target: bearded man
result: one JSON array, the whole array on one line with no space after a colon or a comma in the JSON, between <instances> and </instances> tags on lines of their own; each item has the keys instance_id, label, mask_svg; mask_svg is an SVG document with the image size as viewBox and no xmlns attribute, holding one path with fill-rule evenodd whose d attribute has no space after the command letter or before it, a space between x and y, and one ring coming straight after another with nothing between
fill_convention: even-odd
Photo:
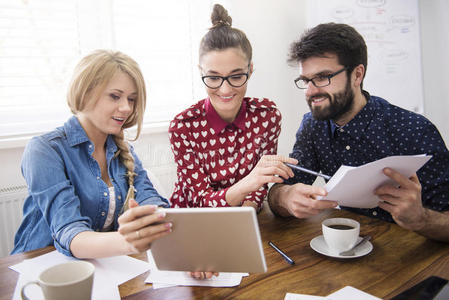
<instances>
[{"instance_id":1,"label":"bearded man","mask_svg":"<svg viewBox=\"0 0 449 300\"><path fill-rule=\"evenodd\" d=\"M290 156L298 160L300 166L318 172L333 175L341 165L358 166L392 155L404 155L425 154L432 155L432 159L410 178L405 177L391 168L384 169L384 173L397 184L380 186L374 192L381 200L378 207L365 209L341 207L357 213L388 221L432 239L449 242L449 153L440 134L435 126L423 116L393 105L380 97L372 96L362 88L367 66L367 48L363 37L352 27L345 24L328 23L319 25L305 32L298 41L292 44L289 55L289 61L299 65L300 75L295 81L296 86L304 91L311 112L305 114L296 135L296 141ZM276 184L270 189L268 200L270 207L274 213L280 216L294 216L298 218L305 218L337 206L335 201L317 200L317 197L327 195L324 188L311 185L317 177L303 172L295 172L295 176L281 184Z\"/></svg>"}]
</instances>

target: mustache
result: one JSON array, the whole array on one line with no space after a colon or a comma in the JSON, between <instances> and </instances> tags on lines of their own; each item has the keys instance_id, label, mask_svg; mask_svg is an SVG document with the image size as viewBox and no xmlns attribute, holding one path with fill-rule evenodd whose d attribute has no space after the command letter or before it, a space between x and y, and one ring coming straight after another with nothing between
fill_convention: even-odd
<instances>
[{"instance_id":1,"label":"mustache","mask_svg":"<svg viewBox=\"0 0 449 300\"><path fill-rule=\"evenodd\" d=\"M312 102L314 98L318 98L325 97L329 99L331 99L331 96L327 93L318 93L320 94L316 94L309 97L307 97L307 101L310 102Z\"/></svg>"}]
</instances>

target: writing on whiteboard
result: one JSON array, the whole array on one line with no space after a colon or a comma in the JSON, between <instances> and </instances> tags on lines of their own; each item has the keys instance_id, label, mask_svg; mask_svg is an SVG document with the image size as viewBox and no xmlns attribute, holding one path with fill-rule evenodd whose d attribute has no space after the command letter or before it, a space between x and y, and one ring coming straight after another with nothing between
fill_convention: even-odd
<instances>
[{"instance_id":1,"label":"writing on whiteboard","mask_svg":"<svg viewBox=\"0 0 449 300\"><path fill-rule=\"evenodd\" d=\"M373 95L382 97L396 105L419 113L423 113L423 91L418 12L418 0L396 0L392 1L380 0L308 0L308 27L312 27L320 23L330 22L345 23L354 27L364 38L368 48L368 64L366 76L364 82L364 88Z\"/></svg>"}]
</instances>

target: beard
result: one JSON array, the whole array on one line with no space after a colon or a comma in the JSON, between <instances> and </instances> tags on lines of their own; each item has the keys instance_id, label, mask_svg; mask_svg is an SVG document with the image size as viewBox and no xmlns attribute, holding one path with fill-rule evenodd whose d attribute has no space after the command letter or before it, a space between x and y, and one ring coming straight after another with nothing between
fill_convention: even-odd
<instances>
[{"instance_id":1,"label":"beard","mask_svg":"<svg viewBox=\"0 0 449 300\"><path fill-rule=\"evenodd\" d=\"M354 102L354 94L350 86L350 81L348 80L344 90L341 92L333 94L324 93L316 94L312 96L307 98L307 102L311 110L313 118L320 121L331 120L337 120L352 109ZM312 104L313 98L319 98L322 97L326 97L329 101L329 105L325 107L313 107Z\"/></svg>"}]
</instances>

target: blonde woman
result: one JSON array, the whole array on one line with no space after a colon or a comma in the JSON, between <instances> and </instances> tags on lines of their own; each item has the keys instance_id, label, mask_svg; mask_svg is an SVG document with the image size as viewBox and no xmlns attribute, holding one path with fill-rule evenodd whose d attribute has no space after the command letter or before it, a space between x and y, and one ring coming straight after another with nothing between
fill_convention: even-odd
<instances>
[{"instance_id":1,"label":"blonde woman","mask_svg":"<svg viewBox=\"0 0 449 300\"><path fill-rule=\"evenodd\" d=\"M124 129L137 125L137 138L141 129L146 100L145 84L140 69L135 61L122 53L102 50L98 50L80 60L76 68L68 93L68 104L74 115L64 125L49 133L33 138L24 151L22 163L22 172L27 183L29 194L24 203L22 223L15 237L15 246L12 253L27 251L51 245L64 254L80 258L95 258L134 253L148 250L152 241L171 232L171 224L163 222L164 214L154 212L158 206L169 207L169 202L158 194L151 184L141 163L133 150L124 139Z\"/></svg>"}]
</instances>

